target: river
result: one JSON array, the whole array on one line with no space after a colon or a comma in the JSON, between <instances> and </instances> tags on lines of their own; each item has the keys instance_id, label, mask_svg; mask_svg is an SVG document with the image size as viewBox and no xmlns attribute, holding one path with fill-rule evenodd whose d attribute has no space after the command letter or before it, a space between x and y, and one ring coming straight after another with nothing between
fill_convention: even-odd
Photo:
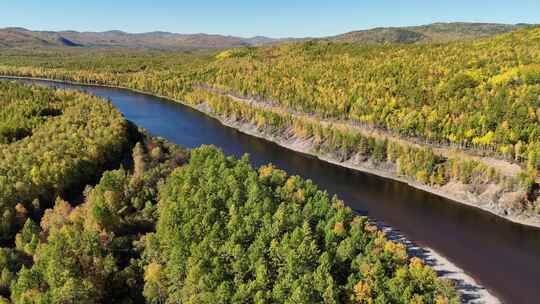
<instances>
[{"instance_id":1,"label":"river","mask_svg":"<svg viewBox=\"0 0 540 304\"><path fill-rule=\"evenodd\" d=\"M82 90L108 99L131 121L153 134L167 139L172 142L191 148L206 144L212 144L221 148L227 154L239 157L248 152L254 166L271 163L291 174L296 174L312 180L332 194L336 194L352 208L358 212L392 227L418 245L428 247L443 255L470 275L506 303L538 303L540 299L540 229L516 224L481 210L454 202L427 192L421 191L401 182L337 166L307 155L289 150L267 141L244 134L234 129L223 126L220 122L186 106L161 98L121 89L56 83L37 80L24 80L33 83Z\"/></svg>"}]
</instances>

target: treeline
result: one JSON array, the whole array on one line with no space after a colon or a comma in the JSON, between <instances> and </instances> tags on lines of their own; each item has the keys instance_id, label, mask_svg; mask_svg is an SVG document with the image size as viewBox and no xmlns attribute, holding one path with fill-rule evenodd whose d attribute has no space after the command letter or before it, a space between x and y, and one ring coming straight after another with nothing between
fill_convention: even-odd
<instances>
[{"instance_id":1,"label":"treeline","mask_svg":"<svg viewBox=\"0 0 540 304\"><path fill-rule=\"evenodd\" d=\"M26 86L19 83L0 81L0 136L4 144L0 144L0 239L4 242L9 241L28 217L37 217L52 204L57 196L81 187L101 173L105 165L112 160L121 157L122 152L127 143L127 125L121 114L110 104L101 99L80 93Z\"/></svg>"}]
</instances>

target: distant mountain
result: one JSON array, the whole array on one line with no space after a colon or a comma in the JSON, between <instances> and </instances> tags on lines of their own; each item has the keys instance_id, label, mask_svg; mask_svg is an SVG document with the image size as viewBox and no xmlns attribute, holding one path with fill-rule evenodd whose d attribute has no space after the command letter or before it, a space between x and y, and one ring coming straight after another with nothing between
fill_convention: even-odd
<instances>
[{"instance_id":1,"label":"distant mountain","mask_svg":"<svg viewBox=\"0 0 540 304\"><path fill-rule=\"evenodd\" d=\"M291 38L277 39L260 36L250 38L205 34L180 34L160 31L144 33L128 33L116 30L103 32L51 31L34 31L21 28L5 28L0 30L0 47L117 47L140 48L169 49L222 48L229 48L245 46L258 46L293 41L305 41L313 38L289 39ZM527 24L518 24L514 25L486 23L436 23L427 25L406 27L375 28L368 30L356 31L330 37L314 38L317 40L373 44L388 43L408 43L443 42L481 38L504 33L521 28L531 26Z\"/></svg>"},{"instance_id":2,"label":"distant mountain","mask_svg":"<svg viewBox=\"0 0 540 304\"><path fill-rule=\"evenodd\" d=\"M404 27L389 27L369 29L370 30L355 31L331 37L322 38L326 40L344 42L373 44L388 43L403 43L407 44L414 43L439 42L446 42L460 40L467 40L488 37L508 32L525 27L533 26L528 24L519 24L513 25L507 24L485 23L472 23L456 22L454 23L435 23L427 25Z\"/></svg>"},{"instance_id":3,"label":"distant mountain","mask_svg":"<svg viewBox=\"0 0 540 304\"><path fill-rule=\"evenodd\" d=\"M140 48L173 49L208 48L229 48L243 46L254 46L279 42L282 40L265 37L245 38L230 36L203 34L180 34L165 32L154 32L135 34L120 31L92 32L61 31L57 32L49 31L33 31L22 28L5 28L0 30L0 46L7 47L117 47Z\"/></svg>"}]
</instances>

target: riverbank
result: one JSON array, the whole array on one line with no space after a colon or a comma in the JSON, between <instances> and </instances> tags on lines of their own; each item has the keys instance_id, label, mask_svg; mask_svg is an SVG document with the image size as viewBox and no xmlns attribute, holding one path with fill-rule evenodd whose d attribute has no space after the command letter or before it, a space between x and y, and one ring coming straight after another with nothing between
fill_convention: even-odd
<instances>
[{"instance_id":1,"label":"riverbank","mask_svg":"<svg viewBox=\"0 0 540 304\"><path fill-rule=\"evenodd\" d=\"M201 112L221 122L222 124L235 129L243 133L272 142L288 149L308 155L316 157L321 160L339 166L398 181L420 190L434 194L438 196L446 198L457 203L480 209L496 216L518 224L536 228L540 228L540 217L531 217L521 213L510 213L506 210L502 209L491 201L489 195L477 195L467 191L466 185L458 183L450 183L441 187L432 186L420 183L410 178L397 175L394 167L388 164L381 166L376 166L371 162L360 161L349 159L342 161L335 158L330 154L322 154L315 151L313 143L308 140L288 139L269 135L259 131L257 127L253 124L224 117L213 111L210 107L205 104L195 106L185 102L170 97L134 89L130 87L59 80L36 77L12 76L0 76L0 78L15 79L22 79L54 82L59 84L63 83L84 86L93 86L122 89L179 103ZM235 101L244 102L238 98L234 98ZM519 193L512 193L519 196Z\"/></svg>"},{"instance_id":2,"label":"riverbank","mask_svg":"<svg viewBox=\"0 0 540 304\"><path fill-rule=\"evenodd\" d=\"M451 273L465 273L453 264L448 261L446 262L438 262L433 265L443 265L437 268L437 269L441 275L446 276ZM461 285L468 286L466 291L466 289L459 290L464 294L470 289L470 286L476 286L472 289L477 291L486 290L469 277L470 279L464 280L468 283L462 284L459 280L455 280L455 281L459 288ZM486 300L487 301L479 300L486 298L485 296L478 295L474 296L475 302L469 301L467 303L490 303ZM297 141L290 144L297 148L302 148L307 149L308 147L306 142L301 142ZM433 263L428 261L440 261L441 259L437 258L433 258L427 255L423 255L422 257L431 264ZM219 117L215 117L211 112L209 108L202 107L197 110L203 112L207 111L209 115L219 119ZM248 133L250 126L245 124L243 133ZM226 121L225 119L221 119L221 124L234 123L234 121ZM411 246L410 253L419 252ZM256 130L255 126L251 126L251 129ZM262 133L259 137L266 138ZM151 96L152 94L145 93L145 95ZM233 128L238 129L239 125ZM443 257L440 254L439 257ZM470 297L466 297L469 299Z\"/></svg>"}]
</instances>

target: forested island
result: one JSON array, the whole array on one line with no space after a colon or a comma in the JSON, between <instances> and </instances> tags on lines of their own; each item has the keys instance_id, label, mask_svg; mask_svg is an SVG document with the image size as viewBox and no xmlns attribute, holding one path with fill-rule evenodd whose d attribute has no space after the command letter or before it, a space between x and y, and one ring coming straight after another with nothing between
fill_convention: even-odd
<instances>
[{"instance_id":1,"label":"forested island","mask_svg":"<svg viewBox=\"0 0 540 304\"><path fill-rule=\"evenodd\" d=\"M0 211L2 215L0 259L0 303L364 303L459 303L459 296L449 282L442 280L419 258L409 257L403 244L391 241L365 217L357 216L340 200L319 189L313 182L289 175L271 165L253 168L247 156L239 160L226 156L217 148L209 146L188 150L151 136L131 124L107 101L84 93L26 85L9 81L0 81L1 124L0 129Z\"/></svg>"},{"instance_id":2,"label":"forested island","mask_svg":"<svg viewBox=\"0 0 540 304\"><path fill-rule=\"evenodd\" d=\"M316 40L295 42L259 47L244 47L225 50L193 50L181 52L137 49L5 49L0 58L0 73L4 75L34 77L129 88L170 98L188 104L214 116L236 128L342 165L402 179L416 186L490 211L519 222L540 225L538 183L540 128L540 70L539 59L540 30L537 26L526 28L489 38L433 44L361 44Z\"/></svg>"}]
</instances>

